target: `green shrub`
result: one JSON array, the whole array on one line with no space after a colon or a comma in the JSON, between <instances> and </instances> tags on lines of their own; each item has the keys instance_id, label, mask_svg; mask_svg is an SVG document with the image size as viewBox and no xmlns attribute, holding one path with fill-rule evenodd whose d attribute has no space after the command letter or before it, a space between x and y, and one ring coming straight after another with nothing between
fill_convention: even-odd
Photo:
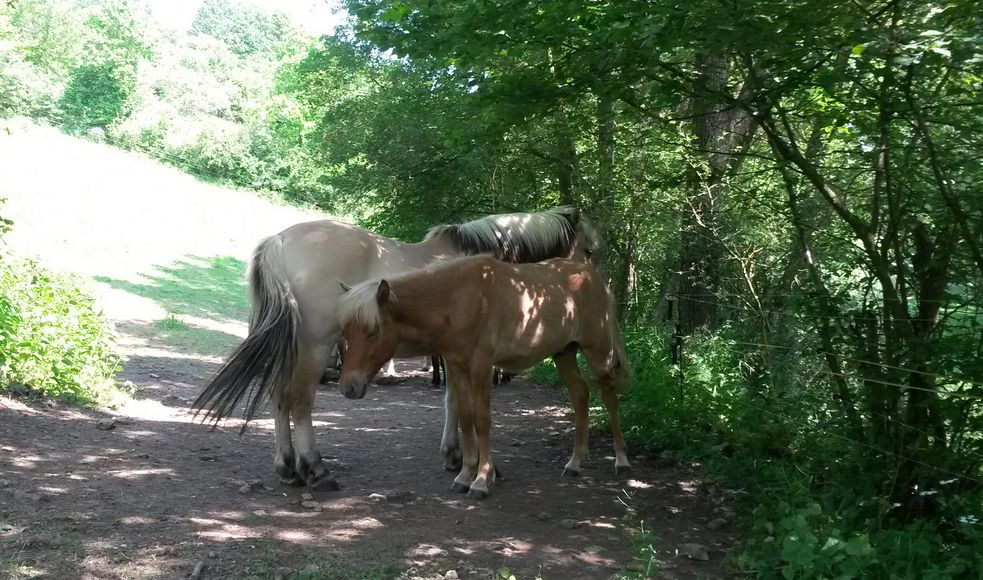
<instances>
[{"instance_id":1,"label":"green shrub","mask_svg":"<svg viewBox=\"0 0 983 580\"><path fill-rule=\"evenodd\" d=\"M897 512L900 505L885 498L884 486L897 466L897 457L889 453L871 456L869 447L833 418L836 410L821 389L829 388L773 374L748 380L750 363L727 327L710 336L687 339L681 368L671 368L664 334L648 328L624 330L626 349L633 368L633 383L621 398L625 435L633 447L653 448L705 460L709 475L729 488L742 490L737 504L748 532L746 545L733 562L746 575L764 578L979 578L983 571L983 530L978 529L981 509L980 490L972 481L941 473L933 488L921 491L933 516L922 520L911 514ZM810 365L809 357L798 357L783 364ZM592 420L606 421L605 413L593 413Z\"/></svg>"},{"instance_id":2,"label":"green shrub","mask_svg":"<svg viewBox=\"0 0 983 580\"><path fill-rule=\"evenodd\" d=\"M113 405L121 401L123 393L116 385L115 378L121 359L114 350L115 339L110 323L95 307L94 299L80 288L76 280L50 272L31 261L0 254L0 375L0 391L22 390L85 404Z\"/></svg>"},{"instance_id":3,"label":"green shrub","mask_svg":"<svg viewBox=\"0 0 983 580\"><path fill-rule=\"evenodd\" d=\"M41 119L53 119L57 118L54 96L59 90L56 84L32 63L26 61L4 41L0 41L0 119L16 116L28 116Z\"/></svg>"},{"instance_id":4,"label":"green shrub","mask_svg":"<svg viewBox=\"0 0 983 580\"><path fill-rule=\"evenodd\" d=\"M118 67L111 62L98 65L83 65L74 70L59 103L66 124L75 129L86 129L94 127L105 128L125 114L127 100L134 87L133 73L125 67Z\"/></svg>"}]
</instances>

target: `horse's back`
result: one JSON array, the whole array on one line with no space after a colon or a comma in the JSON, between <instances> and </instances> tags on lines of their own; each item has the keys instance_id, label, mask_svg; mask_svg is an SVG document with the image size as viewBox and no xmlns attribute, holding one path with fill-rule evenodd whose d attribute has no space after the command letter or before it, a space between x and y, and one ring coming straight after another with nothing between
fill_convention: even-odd
<instances>
[{"instance_id":1,"label":"horse's back","mask_svg":"<svg viewBox=\"0 0 983 580\"><path fill-rule=\"evenodd\" d=\"M486 278L485 289L490 305L490 338L495 341L496 363L508 370L521 370L561 351L570 344L589 339L602 330L609 317L607 292L603 280L593 267L578 261L566 259L554 259L532 264L495 264L493 276Z\"/></svg>"},{"instance_id":2,"label":"horse's back","mask_svg":"<svg viewBox=\"0 0 983 580\"><path fill-rule=\"evenodd\" d=\"M281 245L280 259L285 276L300 310L301 333L318 341L334 341L340 331L337 321L337 305L344 292L340 283L353 285L375 276L391 267L399 267L400 254L398 242L350 224L332 220L317 220L293 225L273 237L278 238Z\"/></svg>"}]
</instances>

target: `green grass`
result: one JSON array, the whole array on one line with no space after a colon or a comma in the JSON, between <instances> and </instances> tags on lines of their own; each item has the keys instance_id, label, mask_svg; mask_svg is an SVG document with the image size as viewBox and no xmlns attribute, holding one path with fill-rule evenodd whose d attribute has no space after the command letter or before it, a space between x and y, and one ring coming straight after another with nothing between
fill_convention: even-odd
<instances>
[{"instance_id":1,"label":"green grass","mask_svg":"<svg viewBox=\"0 0 983 580\"><path fill-rule=\"evenodd\" d=\"M249 307L245 277L246 263L232 257L219 257L203 258L190 256L167 266L156 266L152 273L144 275L146 282L141 283L105 277L94 278L114 288L154 301L167 312L167 317L148 324L130 322L117 324L117 329L121 332L186 354L216 356L226 353L241 340L238 336L217 330L196 325L181 318L190 317L209 319L220 323L245 321L248 317Z\"/></svg>"},{"instance_id":2,"label":"green grass","mask_svg":"<svg viewBox=\"0 0 983 580\"><path fill-rule=\"evenodd\" d=\"M76 562L81 560L82 548L82 536L76 528L66 525L53 525L44 527L30 527L15 535L0 536L0 577L12 580L18 580L36 578L48 578L52 575L45 567L45 563L55 559L65 562Z\"/></svg>"},{"instance_id":3,"label":"green grass","mask_svg":"<svg viewBox=\"0 0 983 580\"><path fill-rule=\"evenodd\" d=\"M99 276L94 279L116 288L155 301L173 316L192 316L225 321L243 321L247 318L249 309L245 279L246 263L233 257L217 257L205 258L189 256L185 259L166 266L155 266L154 273L143 275L149 282L140 284L129 281Z\"/></svg>"}]
</instances>

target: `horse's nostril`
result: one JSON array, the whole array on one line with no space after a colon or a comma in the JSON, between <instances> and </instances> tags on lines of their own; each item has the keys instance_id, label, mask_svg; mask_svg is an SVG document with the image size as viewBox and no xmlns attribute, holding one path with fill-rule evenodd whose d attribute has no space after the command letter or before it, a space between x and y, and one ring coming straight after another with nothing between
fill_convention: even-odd
<instances>
[{"instance_id":1,"label":"horse's nostril","mask_svg":"<svg viewBox=\"0 0 983 580\"><path fill-rule=\"evenodd\" d=\"M348 383L350 384L343 385L341 389L342 393L346 398L353 399L357 399L361 398L361 397L357 388L354 384ZM364 396L364 389L362 393Z\"/></svg>"}]
</instances>

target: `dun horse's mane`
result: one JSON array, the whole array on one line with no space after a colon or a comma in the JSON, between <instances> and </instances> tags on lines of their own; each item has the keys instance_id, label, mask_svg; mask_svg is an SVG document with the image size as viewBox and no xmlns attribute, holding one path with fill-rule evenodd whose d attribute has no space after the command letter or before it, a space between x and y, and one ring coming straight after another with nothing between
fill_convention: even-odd
<instances>
[{"instance_id":1,"label":"dun horse's mane","mask_svg":"<svg viewBox=\"0 0 983 580\"><path fill-rule=\"evenodd\" d=\"M596 234L573 207L560 207L542 212L530 213L513 213L492 215L462 224L436 226L428 232L426 239L440 238L450 243L462 254L471 255L488 253L503 261L516 263L540 261L569 254L577 241L578 232L582 231L593 246L597 243Z\"/></svg>"}]
</instances>

